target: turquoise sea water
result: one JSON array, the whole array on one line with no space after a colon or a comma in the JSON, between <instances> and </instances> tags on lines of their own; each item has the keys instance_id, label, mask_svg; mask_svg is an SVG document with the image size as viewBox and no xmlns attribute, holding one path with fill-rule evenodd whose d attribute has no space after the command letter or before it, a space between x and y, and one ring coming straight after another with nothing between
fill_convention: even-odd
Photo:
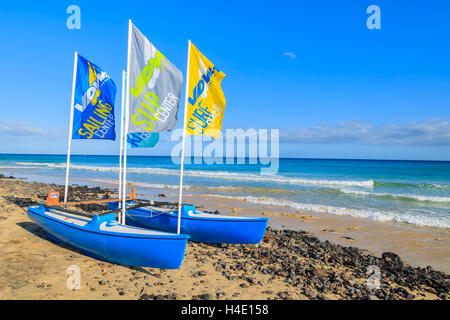
<instances>
[{"instance_id":1,"label":"turquoise sea water","mask_svg":"<svg viewBox=\"0 0 450 320\"><path fill-rule=\"evenodd\" d=\"M412 161L301 159L279 159L279 173L272 175L261 175L261 165L241 164L185 164L184 184L188 193L203 193L238 199L264 205L270 204L290 207L301 210L309 210L334 214L354 216L377 220L404 222L419 225L446 228L450 228L450 162ZM131 156L127 158L128 166L128 181L135 183L140 193L154 194L163 192L176 194L178 190L179 176L179 164L174 163L170 157L151 157ZM0 173L46 182L64 183L66 155L20 155L0 154ZM118 156L83 156L75 155L71 157L70 183L80 179L90 185L97 185L107 183L116 183L118 178Z\"/></svg>"}]
</instances>

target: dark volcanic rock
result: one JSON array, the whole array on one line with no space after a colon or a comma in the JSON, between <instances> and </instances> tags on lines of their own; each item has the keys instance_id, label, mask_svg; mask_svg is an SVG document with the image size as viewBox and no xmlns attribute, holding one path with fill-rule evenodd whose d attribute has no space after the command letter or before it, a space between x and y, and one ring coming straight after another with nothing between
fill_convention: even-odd
<instances>
[{"instance_id":1,"label":"dark volcanic rock","mask_svg":"<svg viewBox=\"0 0 450 320\"><path fill-rule=\"evenodd\" d=\"M209 300L213 299L213 295L209 293L205 293L207 294L202 294L197 296L198 299L203 300Z\"/></svg>"},{"instance_id":2,"label":"dark volcanic rock","mask_svg":"<svg viewBox=\"0 0 450 320\"><path fill-rule=\"evenodd\" d=\"M385 262L395 265L403 266L401 265L403 264L401 259L397 254L390 252L386 252L382 253L382 258Z\"/></svg>"},{"instance_id":3,"label":"dark volcanic rock","mask_svg":"<svg viewBox=\"0 0 450 320\"><path fill-rule=\"evenodd\" d=\"M346 247L321 240L302 231L278 230L268 228L263 242L271 246L258 248L241 246L229 256L235 258L237 262L226 264L229 270L256 270L263 274L272 275L268 283L277 278L284 280L288 284L301 290L304 295L311 299L318 299L325 298L324 293L334 293L346 299L413 299L414 295L410 291L427 291L443 299L449 299L449 277L445 273L436 271L431 268L414 268L404 264L399 256L391 252L384 252L381 259L364 250L354 247ZM365 283L370 275L366 273L374 266L380 268L380 277L384 287L372 292ZM229 280L234 279L227 270L222 272ZM251 283L247 277L239 276L240 279L246 280ZM238 259L245 258L245 265ZM342 272L341 270L348 270L348 274ZM395 291L389 290L396 287ZM304 260L299 260L300 256Z\"/></svg>"}]
</instances>

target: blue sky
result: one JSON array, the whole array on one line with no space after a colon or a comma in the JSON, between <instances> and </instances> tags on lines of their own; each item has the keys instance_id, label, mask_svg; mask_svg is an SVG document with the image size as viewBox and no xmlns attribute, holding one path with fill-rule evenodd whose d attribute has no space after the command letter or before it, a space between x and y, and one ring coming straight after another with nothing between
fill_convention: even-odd
<instances>
[{"instance_id":1,"label":"blue sky","mask_svg":"<svg viewBox=\"0 0 450 320\"><path fill-rule=\"evenodd\" d=\"M280 128L280 155L286 157L404 159L450 160L450 2L446 1L287 1L272 1L56 1L39 2L34 1L4 2L0 3L0 36L2 40L0 91L0 153L66 153L73 61L73 54L75 50L101 67L112 76L117 86L116 117L120 111L121 71L126 65L127 24L129 18L169 60L185 73L188 38L227 75L222 83L227 102L222 128ZM118 142L73 140L73 154L118 154ZM165 138L153 149L132 150L131 154L154 155L168 155L175 143ZM72 3L81 8L81 30L66 29L67 8ZM381 30L369 30L366 25L368 5L377 4L381 10ZM185 105L181 105L178 118L182 119Z\"/></svg>"}]
</instances>

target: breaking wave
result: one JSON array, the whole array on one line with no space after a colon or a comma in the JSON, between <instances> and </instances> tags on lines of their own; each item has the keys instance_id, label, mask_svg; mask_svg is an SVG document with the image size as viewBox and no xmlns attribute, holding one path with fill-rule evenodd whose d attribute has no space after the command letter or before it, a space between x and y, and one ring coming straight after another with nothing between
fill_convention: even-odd
<instances>
[{"instance_id":1,"label":"breaking wave","mask_svg":"<svg viewBox=\"0 0 450 320\"><path fill-rule=\"evenodd\" d=\"M448 218L442 217L434 217L410 213L391 212L385 211L379 211L372 209L347 208L327 205L311 204L303 203L281 199L249 196L238 197L215 195L210 195L212 196L244 201L260 205L268 205L280 207L287 207L299 210L331 214L336 215L357 217L370 219L376 221L392 221L431 227L450 228L450 222Z\"/></svg>"},{"instance_id":2,"label":"breaking wave","mask_svg":"<svg viewBox=\"0 0 450 320\"><path fill-rule=\"evenodd\" d=\"M311 179L291 177L276 175L261 175L257 174L223 171L195 170L185 170L183 175L188 176L202 178L212 178L226 180L253 182L264 182L295 185L331 186L349 186L366 187L371 188L374 184L374 180L339 180L317 179ZM179 176L179 170L175 169L152 168L146 167L127 167L127 173L134 173L154 175L170 175ZM118 172L118 167L95 166L71 164L71 169L92 171L111 172ZM35 163L17 162L16 164L29 166L33 165L39 168L46 167L52 169L62 169L66 167L66 163Z\"/></svg>"},{"instance_id":3,"label":"breaking wave","mask_svg":"<svg viewBox=\"0 0 450 320\"><path fill-rule=\"evenodd\" d=\"M389 200L412 201L429 202L446 203L450 203L450 197L434 196L430 196L410 194L399 194L383 193L369 192L361 190L346 189L344 188L339 190L347 194L351 194L365 196L371 196Z\"/></svg>"}]
</instances>

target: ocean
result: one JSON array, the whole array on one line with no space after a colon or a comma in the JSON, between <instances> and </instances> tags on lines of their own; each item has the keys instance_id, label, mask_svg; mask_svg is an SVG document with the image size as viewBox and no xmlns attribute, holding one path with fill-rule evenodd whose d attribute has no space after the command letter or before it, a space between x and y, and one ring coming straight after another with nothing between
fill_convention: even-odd
<instances>
[{"instance_id":1,"label":"ocean","mask_svg":"<svg viewBox=\"0 0 450 320\"><path fill-rule=\"evenodd\" d=\"M295 159L281 158L279 162L279 172L274 175L261 175L261 165L247 164L185 164L184 184L186 193L195 194L205 194L263 205L272 205L339 215L359 217L381 221L392 221L430 227L450 228L450 162L426 161L349 160L313 159ZM171 158L162 156L129 156L127 181L135 184L139 192L150 196L161 193L176 195L178 191L179 175L179 164L173 163ZM56 155L0 154L0 173L42 182L64 184L66 155ZM117 187L118 175L118 156L72 155L69 183L107 186L111 188Z\"/></svg>"}]
</instances>

